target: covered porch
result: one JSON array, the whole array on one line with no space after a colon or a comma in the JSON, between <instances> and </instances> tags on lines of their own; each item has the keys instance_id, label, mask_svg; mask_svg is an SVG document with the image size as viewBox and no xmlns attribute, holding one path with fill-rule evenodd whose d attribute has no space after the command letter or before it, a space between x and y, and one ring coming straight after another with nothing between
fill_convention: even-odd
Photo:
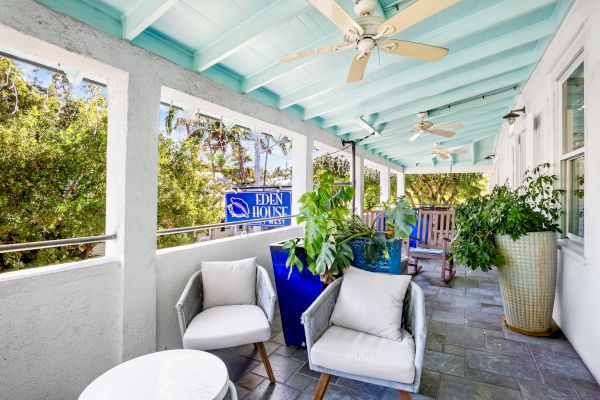
<instances>
[{"instance_id":1,"label":"covered porch","mask_svg":"<svg viewBox=\"0 0 600 400\"><path fill-rule=\"evenodd\" d=\"M437 173L485 173L491 186L505 182L518 187L523 172L547 161L565 189L578 180L582 197L564 224L574 222L559 241L557 289L553 317L561 331L554 338L536 338L515 333L502 325L503 306L496 271L475 272L458 265L454 280L440 283L440 263L428 262L414 280L423 290L428 331L420 391L411 399L600 399L600 323L596 317L600 299L596 284L600 279L598 240L600 219L594 205L600 198L597 172L600 161L584 154L600 147L598 135L590 134L600 128L599 70L600 66L600 4L593 0L463 1L403 32L398 38L448 47L451 53L438 63L372 56L362 82L345 83L352 54L337 53L320 60L280 62L281 55L335 43L342 34L305 0L225 2L147 0L131 4L119 1L3 0L0 16L0 54L57 71L75 81L96 82L107 89L106 197L104 231L89 240L104 243L102 257L0 273L0 399L76 399L88 384L109 369L138 356L182 347L175 306L188 280L204 261L237 260L252 257L274 278L269 244L303 236L304 226L296 224L275 229L235 232L233 236L173 247L157 248L157 236L173 233L158 228L160 104L198 113L290 139L291 177L291 197L291 215L298 214L300 196L314 189L314 165L317 152L341 155L351 164L349 184L355 187L355 212L362 216L365 211L365 168L377 171L381 203L405 194L406 175ZM277 382L271 385L257 351L250 345L214 351L225 362L240 399L312 399L320 376L308 366L306 350L285 346L278 312L266 347ZM583 62L585 67L584 119L577 122L586 145L564 150L561 83ZM333 376L325 399L398 398L396 390ZM409 142L421 111L434 125L463 123L451 139L428 134ZM376 14L390 18L414 2L379 0ZM502 116L524 107L509 125ZM338 0L339 4L350 13L355 2ZM591 176L572 175L577 168ZM440 157L439 148L451 152Z\"/></svg>"}]
</instances>

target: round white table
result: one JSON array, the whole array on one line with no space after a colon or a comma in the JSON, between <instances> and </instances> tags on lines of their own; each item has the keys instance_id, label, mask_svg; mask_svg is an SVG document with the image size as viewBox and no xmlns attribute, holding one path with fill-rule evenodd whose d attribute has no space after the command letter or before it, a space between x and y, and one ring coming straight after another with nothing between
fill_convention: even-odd
<instances>
[{"instance_id":1,"label":"round white table","mask_svg":"<svg viewBox=\"0 0 600 400\"><path fill-rule=\"evenodd\" d=\"M235 387L229 379L226 367L222 360L208 352L193 350L168 350L149 354L128 361L117 366L106 372L93 381L80 395L79 400L205 400L223 400L229 388L232 400L237 400L237 395Z\"/></svg>"}]
</instances>

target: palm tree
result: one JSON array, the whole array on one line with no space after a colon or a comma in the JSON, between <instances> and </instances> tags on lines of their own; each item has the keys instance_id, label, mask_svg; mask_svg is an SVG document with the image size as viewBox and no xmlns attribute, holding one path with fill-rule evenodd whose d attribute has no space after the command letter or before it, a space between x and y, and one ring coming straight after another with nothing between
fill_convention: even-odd
<instances>
[{"instance_id":1,"label":"palm tree","mask_svg":"<svg viewBox=\"0 0 600 400\"><path fill-rule=\"evenodd\" d=\"M267 133L263 133L263 138L260 139L260 144L262 151L265 155L263 177L263 186L266 186L267 168L268 160L268 156L273 153L274 148L279 148L282 153L287 156L291 146L291 140L283 135L281 139L277 139L272 135Z\"/></svg>"}]
</instances>

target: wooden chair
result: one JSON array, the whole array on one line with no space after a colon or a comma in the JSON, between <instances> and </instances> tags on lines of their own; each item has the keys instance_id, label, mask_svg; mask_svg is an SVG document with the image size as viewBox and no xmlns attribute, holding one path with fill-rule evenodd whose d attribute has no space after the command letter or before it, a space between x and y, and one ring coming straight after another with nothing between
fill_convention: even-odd
<instances>
[{"instance_id":1,"label":"wooden chair","mask_svg":"<svg viewBox=\"0 0 600 400\"><path fill-rule=\"evenodd\" d=\"M442 260L441 281L448 282L455 276L454 263L449 251L449 245L452 237L455 220L455 211L451 209L445 210L431 210L421 209L418 211L417 222L416 237L412 237L416 242L416 247L407 246L407 257L414 259L414 263L409 263L416 269L410 274L415 275L419 273L421 269L419 262L420 259Z\"/></svg>"}]
</instances>

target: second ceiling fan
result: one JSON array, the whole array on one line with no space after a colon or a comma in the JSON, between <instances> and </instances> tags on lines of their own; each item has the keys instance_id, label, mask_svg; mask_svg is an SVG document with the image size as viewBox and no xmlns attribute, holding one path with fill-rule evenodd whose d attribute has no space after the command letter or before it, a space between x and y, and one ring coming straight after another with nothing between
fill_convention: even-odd
<instances>
[{"instance_id":1,"label":"second ceiling fan","mask_svg":"<svg viewBox=\"0 0 600 400\"><path fill-rule=\"evenodd\" d=\"M373 15L377 7L377 0L357 0L354 10L358 17L354 19L334 0L308 0L311 4L344 32L344 42L336 45L303 51L281 57L281 61L292 61L300 58L354 48L358 51L353 58L347 78L348 83L362 80L364 75L371 52L376 46L386 53L409 57L426 61L438 61L448 53L448 49L424 44L400 40L389 39L400 32L456 3L461 0L418 0L408 7L388 19Z\"/></svg>"},{"instance_id":2,"label":"second ceiling fan","mask_svg":"<svg viewBox=\"0 0 600 400\"><path fill-rule=\"evenodd\" d=\"M464 124L457 123L449 124L451 123L444 124L440 124L436 125L427 119L427 112L420 112L416 115L419 119L419 122L414 125L411 131L415 133L410 137L408 141L411 142L415 140L424 134L428 134L448 138L454 137L456 133L447 129L457 129L464 128Z\"/></svg>"}]
</instances>

